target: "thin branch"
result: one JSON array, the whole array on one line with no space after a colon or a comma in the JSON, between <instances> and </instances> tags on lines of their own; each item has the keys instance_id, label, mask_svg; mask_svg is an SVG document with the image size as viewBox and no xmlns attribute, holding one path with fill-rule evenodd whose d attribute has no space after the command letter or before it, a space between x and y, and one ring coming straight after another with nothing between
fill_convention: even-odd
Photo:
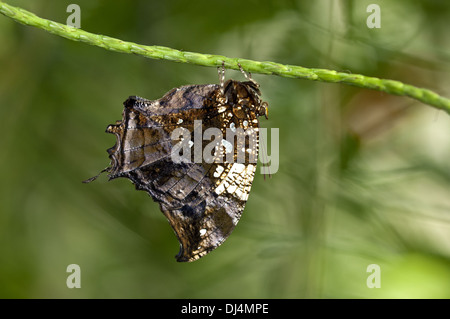
<instances>
[{"instance_id":1,"label":"thin branch","mask_svg":"<svg viewBox=\"0 0 450 319\"><path fill-rule=\"evenodd\" d=\"M274 75L291 78L297 78L332 83L343 83L363 88L376 90L395 95L407 96L445 111L450 115L450 99L445 98L430 90L409 85L398 81L365 76L364 75L339 72L333 70L308 68L292 65L288 65L267 61L263 62L245 59L231 58L219 55L204 54L193 52L182 51L162 46L146 46L102 35L89 33L83 30L38 17L34 14L23 9L9 5L0 1L0 13L20 23L39 28L74 41L79 41L112 51L139 55L147 58L164 60L213 67L221 66L223 61L228 69L239 70L238 62L246 72Z\"/></svg>"}]
</instances>

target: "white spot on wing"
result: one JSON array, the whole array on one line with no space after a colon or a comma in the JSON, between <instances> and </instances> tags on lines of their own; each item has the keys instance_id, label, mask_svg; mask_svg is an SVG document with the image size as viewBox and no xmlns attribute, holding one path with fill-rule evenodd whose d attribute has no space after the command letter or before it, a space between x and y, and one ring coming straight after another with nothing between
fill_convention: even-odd
<instances>
[{"instance_id":1,"label":"white spot on wing","mask_svg":"<svg viewBox=\"0 0 450 319\"><path fill-rule=\"evenodd\" d=\"M222 166L217 166L216 170L213 175L213 176L217 178L220 177L221 173L224 171L224 167Z\"/></svg>"},{"instance_id":2,"label":"white spot on wing","mask_svg":"<svg viewBox=\"0 0 450 319\"><path fill-rule=\"evenodd\" d=\"M223 183L219 185L215 190L216 194L220 195L221 194L225 191L225 188Z\"/></svg>"},{"instance_id":3,"label":"white spot on wing","mask_svg":"<svg viewBox=\"0 0 450 319\"><path fill-rule=\"evenodd\" d=\"M240 163L234 163L230 171L231 172L235 172L239 174L245 169L245 165Z\"/></svg>"},{"instance_id":4,"label":"white spot on wing","mask_svg":"<svg viewBox=\"0 0 450 319\"><path fill-rule=\"evenodd\" d=\"M227 192L231 194L235 192L237 188L237 185L235 184L230 185L227 189Z\"/></svg>"}]
</instances>

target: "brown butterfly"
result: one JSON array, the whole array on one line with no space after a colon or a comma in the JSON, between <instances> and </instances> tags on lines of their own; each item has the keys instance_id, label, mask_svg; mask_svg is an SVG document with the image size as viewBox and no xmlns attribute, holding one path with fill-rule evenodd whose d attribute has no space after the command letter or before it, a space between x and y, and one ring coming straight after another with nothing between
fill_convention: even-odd
<instances>
[{"instance_id":1,"label":"brown butterfly","mask_svg":"<svg viewBox=\"0 0 450 319\"><path fill-rule=\"evenodd\" d=\"M116 134L117 143L107 151L111 160L110 166L102 171L107 171L110 180L120 177L125 177L131 180L138 190L144 190L157 202L173 229L180 243L180 250L176 257L179 262L193 261L209 253L226 240L238 223L249 195L255 172L259 145L259 116L263 115L267 116L267 104L260 99L259 85L239 67L248 81L242 82L232 80L224 81L224 67L218 69L221 84L189 85L172 89L161 98L153 101L135 96L129 97L124 103L122 120L108 126L106 132ZM214 128L216 137L213 141L204 138ZM189 150L196 147L193 155ZM242 134L229 134L238 131ZM91 182L94 177L84 182ZM199 144L198 137L202 138Z\"/></svg>"}]
</instances>

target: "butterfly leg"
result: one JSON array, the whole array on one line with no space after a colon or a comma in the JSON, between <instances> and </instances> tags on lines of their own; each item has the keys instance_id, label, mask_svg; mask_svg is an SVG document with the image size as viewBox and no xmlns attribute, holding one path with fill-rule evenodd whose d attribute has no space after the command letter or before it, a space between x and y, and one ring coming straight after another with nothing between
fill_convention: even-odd
<instances>
[{"instance_id":1,"label":"butterfly leg","mask_svg":"<svg viewBox=\"0 0 450 319\"><path fill-rule=\"evenodd\" d=\"M225 61L222 61L222 66L217 68L219 77L220 87L222 95L224 95L224 91L225 73Z\"/></svg>"},{"instance_id":2,"label":"butterfly leg","mask_svg":"<svg viewBox=\"0 0 450 319\"><path fill-rule=\"evenodd\" d=\"M245 69L244 71L240 63L238 63L238 66L241 72L247 80L253 83L257 87L259 87L259 85L256 81L252 79L251 74L250 72L246 72Z\"/></svg>"}]
</instances>

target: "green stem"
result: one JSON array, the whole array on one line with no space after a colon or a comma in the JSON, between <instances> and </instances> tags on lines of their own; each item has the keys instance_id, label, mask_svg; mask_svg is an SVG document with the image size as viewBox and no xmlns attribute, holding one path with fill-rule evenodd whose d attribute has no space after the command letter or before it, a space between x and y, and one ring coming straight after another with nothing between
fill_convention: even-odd
<instances>
[{"instance_id":1,"label":"green stem","mask_svg":"<svg viewBox=\"0 0 450 319\"><path fill-rule=\"evenodd\" d=\"M32 13L20 8L12 6L0 1L0 13L11 18L20 23L39 28L74 41L78 41L104 48L111 51L134 54L153 59L160 59L177 62L214 67L220 66L224 62L226 68L238 70L238 62L248 72L263 74L269 74L292 78L296 78L333 83L342 83L364 88L380 91L395 95L407 96L445 111L450 115L450 99L445 98L430 90L416 87L398 81L383 79L356 74L344 73L326 69L315 69L292 65L288 65L272 62L265 62L214 55L183 51L161 46L147 46L125 41L102 35L89 33L83 30L38 17Z\"/></svg>"}]
</instances>

